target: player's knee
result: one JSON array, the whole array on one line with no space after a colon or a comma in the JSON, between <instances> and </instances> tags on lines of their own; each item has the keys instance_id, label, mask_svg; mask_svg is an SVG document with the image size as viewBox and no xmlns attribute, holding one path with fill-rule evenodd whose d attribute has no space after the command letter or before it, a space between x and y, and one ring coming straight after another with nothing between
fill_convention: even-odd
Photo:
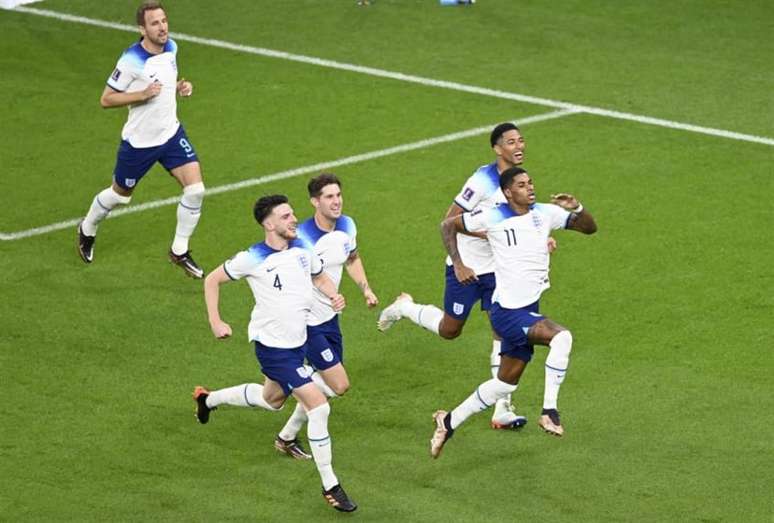
<instances>
[{"instance_id":1,"label":"player's knee","mask_svg":"<svg viewBox=\"0 0 774 523\"><path fill-rule=\"evenodd\" d=\"M568 352L572 349L573 338L572 333L568 330L562 330L553 337L551 341L552 346L555 344L565 347Z\"/></svg>"},{"instance_id":2,"label":"player's knee","mask_svg":"<svg viewBox=\"0 0 774 523\"><path fill-rule=\"evenodd\" d=\"M330 386L337 396L342 396L350 389L350 383L345 379L336 383L335 383Z\"/></svg>"},{"instance_id":3,"label":"player's knee","mask_svg":"<svg viewBox=\"0 0 774 523\"><path fill-rule=\"evenodd\" d=\"M462 332L464 325L465 324L457 321L446 321L446 317L444 317L439 326L439 334L442 338L450 340L459 337Z\"/></svg>"},{"instance_id":4,"label":"player's knee","mask_svg":"<svg viewBox=\"0 0 774 523\"><path fill-rule=\"evenodd\" d=\"M204 198L205 192L205 187L203 182L200 182L185 186L183 189L183 197L187 203L193 205L197 206L201 206Z\"/></svg>"}]
</instances>

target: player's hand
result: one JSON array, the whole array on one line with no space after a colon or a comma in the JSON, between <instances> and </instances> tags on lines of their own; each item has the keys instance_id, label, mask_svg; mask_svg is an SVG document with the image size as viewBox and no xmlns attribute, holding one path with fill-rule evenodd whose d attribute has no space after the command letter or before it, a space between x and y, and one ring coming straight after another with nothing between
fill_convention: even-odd
<instances>
[{"instance_id":1,"label":"player's hand","mask_svg":"<svg viewBox=\"0 0 774 523\"><path fill-rule=\"evenodd\" d=\"M553 253L558 247L558 243L555 238L551 237L549 237L547 241L547 245L548 251L549 253Z\"/></svg>"},{"instance_id":2,"label":"player's hand","mask_svg":"<svg viewBox=\"0 0 774 523\"><path fill-rule=\"evenodd\" d=\"M566 193L560 193L556 194L551 194L551 202L559 206L568 211L572 211L578 207L580 203L573 195Z\"/></svg>"},{"instance_id":3,"label":"player's hand","mask_svg":"<svg viewBox=\"0 0 774 523\"><path fill-rule=\"evenodd\" d=\"M193 87L191 82L187 81L183 77L177 84L177 92L180 96L187 97L192 96Z\"/></svg>"},{"instance_id":4,"label":"player's hand","mask_svg":"<svg viewBox=\"0 0 774 523\"><path fill-rule=\"evenodd\" d=\"M158 81L154 81L146 87L143 91L144 100L148 100L153 98L159 95L161 91L163 85Z\"/></svg>"},{"instance_id":5,"label":"player's hand","mask_svg":"<svg viewBox=\"0 0 774 523\"><path fill-rule=\"evenodd\" d=\"M344 309L345 305L345 299L343 295L339 294L335 294L331 299L331 306L335 312L339 312Z\"/></svg>"},{"instance_id":6,"label":"player's hand","mask_svg":"<svg viewBox=\"0 0 774 523\"><path fill-rule=\"evenodd\" d=\"M462 264L458 265L453 265L455 275L457 279L461 284L466 285L474 282L478 280L478 279L474 271L468 267Z\"/></svg>"},{"instance_id":7,"label":"player's hand","mask_svg":"<svg viewBox=\"0 0 774 523\"><path fill-rule=\"evenodd\" d=\"M363 293L365 298L366 303L368 308L372 308L376 306L379 302L377 297L370 288L366 288Z\"/></svg>"},{"instance_id":8,"label":"player's hand","mask_svg":"<svg viewBox=\"0 0 774 523\"><path fill-rule=\"evenodd\" d=\"M211 329L215 337L219 339L229 338L232 334L232 328L226 323L222 321L218 320L219 321L211 321L210 323Z\"/></svg>"}]
</instances>

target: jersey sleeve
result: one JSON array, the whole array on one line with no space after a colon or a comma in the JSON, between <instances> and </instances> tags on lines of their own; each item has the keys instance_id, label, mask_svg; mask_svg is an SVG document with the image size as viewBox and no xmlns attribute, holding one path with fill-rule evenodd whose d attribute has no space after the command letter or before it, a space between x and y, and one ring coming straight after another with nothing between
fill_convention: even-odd
<instances>
[{"instance_id":1,"label":"jersey sleeve","mask_svg":"<svg viewBox=\"0 0 774 523\"><path fill-rule=\"evenodd\" d=\"M125 92L134 79L139 75L139 72L137 66L131 58L125 54L118 61L114 70L107 81L107 85L113 89L120 92Z\"/></svg>"},{"instance_id":2,"label":"jersey sleeve","mask_svg":"<svg viewBox=\"0 0 774 523\"><path fill-rule=\"evenodd\" d=\"M454 203L455 203L467 212L472 211L487 195L487 188L482 184L480 179L475 174L468 178L468 179L461 190L454 199Z\"/></svg>"},{"instance_id":3,"label":"jersey sleeve","mask_svg":"<svg viewBox=\"0 0 774 523\"><path fill-rule=\"evenodd\" d=\"M350 220L350 229L348 232L349 239L348 252L352 253L353 252L357 251L357 229L354 220Z\"/></svg>"},{"instance_id":4,"label":"jersey sleeve","mask_svg":"<svg viewBox=\"0 0 774 523\"><path fill-rule=\"evenodd\" d=\"M466 231L471 232L476 232L486 230L489 225L489 221L488 212L480 209L472 212L466 212L461 215L463 225Z\"/></svg>"},{"instance_id":5,"label":"jersey sleeve","mask_svg":"<svg viewBox=\"0 0 774 523\"><path fill-rule=\"evenodd\" d=\"M233 280L238 280L252 273L262 262L248 251L241 251L224 263L223 266L224 270L229 278Z\"/></svg>"},{"instance_id":6,"label":"jersey sleeve","mask_svg":"<svg viewBox=\"0 0 774 523\"><path fill-rule=\"evenodd\" d=\"M323 260L312 250L308 251L310 258L310 272L313 277L319 275L323 270Z\"/></svg>"},{"instance_id":7,"label":"jersey sleeve","mask_svg":"<svg viewBox=\"0 0 774 523\"><path fill-rule=\"evenodd\" d=\"M539 204L539 209L541 213L548 217L552 230L566 228L569 219L572 213L555 204Z\"/></svg>"}]
</instances>

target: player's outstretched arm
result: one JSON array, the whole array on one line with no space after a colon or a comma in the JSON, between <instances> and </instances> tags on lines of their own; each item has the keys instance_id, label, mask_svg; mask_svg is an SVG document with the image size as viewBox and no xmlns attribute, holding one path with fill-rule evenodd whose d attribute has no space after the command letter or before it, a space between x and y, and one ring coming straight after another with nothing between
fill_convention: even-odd
<instances>
[{"instance_id":1,"label":"player's outstretched arm","mask_svg":"<svg viewBox=\"0 0 774 523\"><path fill-rule=\"evenodd\" d=\"M352 279L362 291L368 307L372 308L378 304L379 302L377 297L371 289L368 283L363 263L357 251L353 251L350 255L347 260L345 265L347 272Z\"/></svg>"},{"instance_id":2,"label":"player's outstretched arm","mask_svg":"<svg viewBox=\"0 0 774 523\"><path fill-rule=\"evenodd\" d=\"M232 332L231 326L221 320L219 309L219 289L220 285L231 280L221 265L208 274L204 282L204 292L209 322L212 331L216 338L222 339L231 336Z\"/></svg>"},{"instance_id":3,"label":"player's outstretched arm","mask_svg":"<svg viewBox=\"0 0 774 523\"><path fill-rule=\"evenodd\" d=\"M153 82L145 89L141 91L127 92L123 92L117 91L109 86L106 86L100 98L100 105L104 108L122 107L127 105L134 104L143 103L156 96L160 93L162 84L159 82Z\"/></svg>"},{"instance_id":4,"label":"player's outstretched arm","mask_svg":"<svg viewBox=\"0 0 774 523\"><path fill-rule=\"evenodd\" d=\"M444 245L452 261L455 275L459 282L465 285L474 282L477 278L474 271L465 265L462 261L458 250L457 237L457 232L465 232L465 228L462 220L462 215L457 215L444 220L441 225L441 233Z\"/></svg>"},{"instance_id":5,"label":"player's outstretched arm","mask_svg":"<svg viewBox=\"0 0 774 523\"><path fill-rule=\"evenodd\" d=\"M331 305L334 311L337 312L341 311L345 306L345 300L343 295L339 294L334 283L326 273L321 271L318 275L314 276L312 280L315 287L331 300Z\"/></svg>"},{"instance_id":6,"label":"player's outstretched arm","mask_svg":"<svg viewBox=\"0 0 774 523\"><path fill-rule=\"evenodd\" d=\"M572 213L570 217L566 228L587 234L594 234L597 230L597 226L593 217L573 195L566 193L559 193L551 196L551 202L559 206Z\"/></svg>"}]
</instances>

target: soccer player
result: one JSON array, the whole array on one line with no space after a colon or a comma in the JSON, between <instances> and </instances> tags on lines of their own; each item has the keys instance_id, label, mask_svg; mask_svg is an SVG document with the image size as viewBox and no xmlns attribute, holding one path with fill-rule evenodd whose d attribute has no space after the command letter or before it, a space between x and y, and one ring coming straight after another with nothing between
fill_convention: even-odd
<instances>
[{"instance_id":1,"label":"soccer player","mask_svg":"<svg viewBox=\"0 0 774 523\"><path fill-rule=\"evenodd\" d=\"M170 261L183 269L192 278L203 278L203 271L192 258L189 249L189 241L199 220L205 190L197 154L177 116L176 96L189 97L193 91L192 83L183 79L178 81L177 56L177 44L169 37L167 15L159 2L145 1L137 10L136 18L142 38L122 54L101 96L100 103L105 108L129 106L128 120L123 128L111 185L96 195L86 215L78 226L78 251L83 261L90 264L93 260L95 239L99 223L117 206L128 204L138 183L157 161L182 185L183 194L177 208L177 226L169 254Z\"/></svg>"},{"instance_id":2,"label":"soccer player","mask_svg":"<svg viewBox=\"0 0 774 523\"><path fill-rule=\"evenodd\" d=\"M306 319L315 299L313 287L322 292L333 311L340 311L346 303L331 280L324 272L321 259L314 253L312 245L297 236L297 220L287 198L281 194L261 197L254 206L254 218L265 229L265 241L253 245L220 265L205 278L204 291L210 326L216 338L227 338L233 333L231 327L221 319L219 308L219 288L226 282L246 278L255 299L248 330L249 339L255 343L255 352L265 378L264 384L248 383L213 391L197 385L193 393L198 421L203 424L208 422L212 410L223 404L245 407L259 407L272 411L279 410L291 393L305 409L308 420L307 434L316 465L322 480L324 499L339 511L352 512L357 508L340 485L332 467L332 450L328 429L329 405L325 396L313 381L304 363L307 338Z\"/></svg>"},{"instance_id":3,"label":"soccer player","mask_svg":"<svg viewBox=\"0 0 774 523\"><path fill-rule=\"evenodd\" d=\"M467 285L477 280L476 272L462 261L458 247L457 233L465 231L484 231L492 247L495 262L496 288L493 296L490 317L493 328L502 340L501 360L497 376L483 383L465 400L450 412L439 410L433 416L436 426L431 442L431 457L438 458L445 443L467 418L488 408L499 399L514 392L521 376L533 353L535 344L549 346L545 367L544 405L539 424L547 433L562 436L564 432L557 407L558 393L567 371L573 338L569 330L539 313L539 298L549 286L549 256L547 242L551 230L563 228L591 234L597 230L595 221L574 196L562 193L552 196L552 204L536 204L533 183L527 172L519 167L511 167L500 176L500 186L508 203L486 210L479 210L446 219L442 224L442 236L458 278Z\"/></svg>"},{"instance_id":4,"label":"soccer player","mask_svg":"<svg viewBox=\"0 0 774 523\"><path fill-rule=\"evenodd\" d=\"M477 279L473 284L465 285L456 277L451 258L447 258L446 265L444 311L433 305L415 304L410 294L403 293L389 306L382 311L378 323L379 330L385 331L397 321L404 317L446 339L454 339L461 334L469 314L476 302L480 301L481 309L488 313L491 306L491 297L495 287L494 262L491 248L485 237L460 234L457 239L461 256L465 264L476 272ZM518 127L512 123L506 122L496 126L490 134L490 144L496 156L496 161L478 168L468 179L447 211L445 219L478 209L488 209L506 201L498 184L501 174L508 168L522 164L524 158L525 142ZM492 429L518 428L527 423L526 417L516 415L509 396L505 396L496 403L491 422ZM494 332L489 366L495 378L500 361L501 341Z\"/></svg>"},{"instance_id":5,"label":"soccer player","mask_svg":"<svg viewBox=\"0 0 774 523\"><path fill-rule=\"evenodd\" d=\"M308 190L311 202L315 209L314 215L298 227L299 238L313 245L315 253L323 260L324 271L333 282L337 290L341 281L343 267L362 292L367 306L371 308L378 304L378 299L369 286L362 260L357 251L357 232L354 220L342 213L343 203L340 180L332 173L323 173L309 181ZM317 382L329 398L343 395L349 389L349 379L343 364L343 347L338 315L331 307L328 298L317 289L308 320L306 357L313 368L312 379ZM303 406L300 402L275 440L275 449L297 459L311 459L297 440L297 435L308 417ZM322 378L322 383L317 379L318 373Z\"/></svg>"}]
</instances>

